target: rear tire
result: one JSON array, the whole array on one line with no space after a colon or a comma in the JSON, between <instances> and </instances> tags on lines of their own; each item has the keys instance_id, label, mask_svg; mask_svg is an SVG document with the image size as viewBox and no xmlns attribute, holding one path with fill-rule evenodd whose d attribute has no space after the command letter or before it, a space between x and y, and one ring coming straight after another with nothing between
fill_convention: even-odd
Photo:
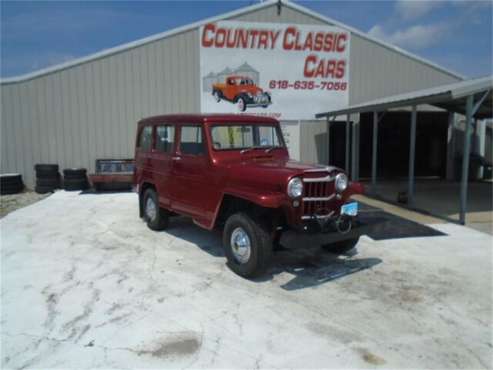
<instances>
[{"instance_id":1,"label":"rear tire","mask_svg":"<svg viewBox=\"0 0 493 370\"><path fill-rule=\"evenodd\" d=\"M349 251L355 248L359 240L359 236L358 238L344 240L329 244L323 245L322 246L323 249L329 252L337 254L344 254Z\"/></svg>"},{"instance_id":2,"label":"rear tire","mask_svg":"<svg viewBox=\"0 0 493 370\"><path fill-rule=\"evenodd\" d=\"M87 172L85 168L68 168L70 169L65 169L63 170L64 178L69 179L86 179L86 174Z\"/></svg>"},{"instance_id":3,"label":"rear tire","mask_svg":"<svg viewBox=\"0 0 493 370\"><path fill-rule=\"evenodd\" d=\"M51 178L41 177L43 178L37 178L36 180L36 184L37 186L46 187L59 188L61 182L59 177L55 177Z\"/></svg>"},{"instance_id":4,"label":"rear tire","mask_svg":"<svg viewBox=\"0 0 493 370\"><path fill-rule=\"evenodd\" d=\"M148 189L144 192L143 201L143 215L148 227L152 230L156 231L160 231L166 229L169 223L169 216L168 211L159 207L158 198L157 193L152 189Z\"/></svg>"},{"instance_id":5,"label":"rear tire","mask_svg":"<svg viewBox=\"0 0 493 370\"><path fill-rule=\"evenodd\" d=\"M273 249L272 240L268 231L261 225L245 213L237 213L232 215L227 219L223 233L223 243L228 266L232 271L241 276L247 278L258 276L265 272L271 261Z\"/></svg>"},{"instance_id":6,"label":"rear tire","mask_svg":"<svg viewBox=\"0 0 493 370\"><path fill-rule=\"evenodd\" d=\"M39 194L53 193L55 189L51 186L44 186L36 185L35 188L35 192Z\"/></svg>"},{"instance_id":7,"label":"rear tire","mask_svg":"<svg viewBox=\"0 0 493 370\"><path fill-rule=\"evenodd\" d=\"M15 194L20 192L24 189L24 185L22 180L22 176L19 174L2 174L0 177L0 194L2 195Z\"/></svg>"},{"instance_id":8,"label":"rear tire","mask_svg":"<svg viewBox=\"0 0 493 370\"><path fill-rule=\"evenodd\" d=\"M36 164L34 167L35 171L38 172L38 171L43 172L55 174L58 173L59 169L59 168L58 164Z\"/></svg>"},{"instance_id":9,"label":"rear tire","mask_svg":"<svg viewBox=\"0 0 493 370\"><path fill-rule=\"evenodd\" d=\"M221 101L222 95L220 92L221 91L215 90L213 93L213 95L217 103L219 103Z\"/></svg>"},{"instance_id":10,"label":"rear tire","mask_svg":"<svg viewBox=\"0 0 493 370\"><path fill-rule=\"evenodd\" d=\"M77 191L84 190L88 189L89 185L87 179L77 179L65 178L63 182L63 186L64 190L69 191Z\"/></svg>"}]
</instances>

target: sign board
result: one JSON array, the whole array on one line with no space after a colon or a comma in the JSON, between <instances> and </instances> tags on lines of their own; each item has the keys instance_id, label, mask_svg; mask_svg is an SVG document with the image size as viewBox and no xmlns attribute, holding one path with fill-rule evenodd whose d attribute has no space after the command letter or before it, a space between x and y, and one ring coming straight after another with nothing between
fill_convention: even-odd
<instances>
[{"instance_id":1,"label":"sign board","mask_svg":"<svg viewBox=\"0 0 493 370\"><path fill-rule=\"evenodd\" d=\"M283 120L313 119L315 113L343 107L348 105L350 32L334 26L325 26L227 21L205 24L199 31L200 45L201 107L202 113L238 113L268 116Z\"/></svg>"}]
</instances>

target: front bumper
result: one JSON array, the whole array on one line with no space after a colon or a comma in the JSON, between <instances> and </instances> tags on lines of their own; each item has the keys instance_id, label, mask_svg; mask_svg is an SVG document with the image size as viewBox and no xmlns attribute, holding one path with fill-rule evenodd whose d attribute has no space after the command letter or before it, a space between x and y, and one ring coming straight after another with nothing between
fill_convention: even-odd
<instances>
[{"instance_id":1,"label":"front bumper","mask_svg":"<svg viewBox=\"0 0 493 370\"><path fill-rule=\"evenodd\" d=\"M282 232L280 243L283 245L294 245L305 248L338 242L339 241L358 238L362 235L368 234L387 220L371 213L362 213L357 216L351 218L351 227L349 231L342 230L345 232L340 232L334 223L337 219L329 219L323 224L314 220L310 220L302 223L299 227L286 230Z\"/></svg>"},{"instance_id":2,"label":"front bumper","mask_svg":"<svg viewBox=\"0 0 493 370\"><path fill-rule=\"evenodd\" d=\"M249 107L262 106L267 106L271 104L271 100L269 96L264 94L262 95L249 96L246 102L246 103Z\"/></svg>"},{"instance_id":3,"label":"front bumper","mask_svg":"<svg viewBox=\"0 0 493 370\"><path fill-rule=\"evenodd\" d=\"M249 107L265 107L273 103L270 102L262 103L257 103L251 102L253 103L248 102L245 104Z\"/></svg>"}]
</instances>

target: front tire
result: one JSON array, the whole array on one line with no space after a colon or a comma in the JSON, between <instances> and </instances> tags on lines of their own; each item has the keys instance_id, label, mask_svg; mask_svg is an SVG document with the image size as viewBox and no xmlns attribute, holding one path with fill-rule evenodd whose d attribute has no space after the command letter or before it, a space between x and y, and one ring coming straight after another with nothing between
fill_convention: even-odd
<instances>
[{"instance_id":1,"label":"front tire","mask_svg":"<svg viewBox=\"0 0 493 370\"><path fill-rule=\"evenodd\" d=\"M160 208L159 206L157 194L153 189L147 189L144 194L143 201L143 211L144 219L151 230L158 231L163 230L167 228L169 221L168 211Z\"/></svg>"},{"instance_id":2,"label":"front tire","mask_svg":"<svg viewBox=\"0 0 493 370\"><path fill-rule=\"evenodd\" d=\"M239 111L242 112L246 111L247 105L246 101L244 97L239 97L237 100L237 106Z\"/></svg>"},{"instance_id":3,"label":"front tire","mask_svg":"<svg viewBox=\"0 0 493 370\"><path fill-rule=\"evenodd\" d=\"M267 230L249 216L244 213L237 213L232 215L227 219L223 233L223 243L228 265L231 270L242 277L249 278L261 275L269 265L272 257L272 240Z\"/></svg>"},{"instance_id":4,"label":"front tire","mask_svg":"<svg viewBox=\"0 0 493 370\"><path fill-rule=\"evenodd\" d=\"M351 239L349 239L340 241L322 246L323 249L329 252L337 254L344 254L355 248L359 240L359 237Z\"/></svg>"}]
</instances>

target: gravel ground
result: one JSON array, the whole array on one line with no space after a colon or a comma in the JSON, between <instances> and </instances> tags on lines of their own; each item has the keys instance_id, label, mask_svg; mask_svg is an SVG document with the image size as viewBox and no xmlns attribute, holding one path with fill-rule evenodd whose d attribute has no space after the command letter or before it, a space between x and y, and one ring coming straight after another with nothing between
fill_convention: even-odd
<instances>
[{"instance_id":1,"label":"gravel ground","mask_svg":"<svg viewBox=\"0 0 493 370\"><path fill-rule=\"evenodd\" d=\"M450 224L432 225L448 236L411 238L377 241L364 236L351 256L337 256L315 249L277 253L271 268L263 278L251 282L236 276L226 267L219 234L202 230L184 218L173 219L167 232L153 232L137 217L137 196L131 193L115 194L80 194L60 191L44 200L12 213L1 220L1 368L80 368L347 368L484 369L492 367L492 249L491 236L462 226Z\"/></svg>"},{"instance_id":2,"label":"gravel ground","mask_svg":"<svg viewBox=\"0 0 493 370\"><path fill-rule=\"evenodd\" d=\"M0 195L0 218L2 218L8 214L20 208L22 208L39 201L51 195L51 193L45 194L40 194L30 191L26 191L21 193L8 195Z\"/></svg>"}]
</instances>

